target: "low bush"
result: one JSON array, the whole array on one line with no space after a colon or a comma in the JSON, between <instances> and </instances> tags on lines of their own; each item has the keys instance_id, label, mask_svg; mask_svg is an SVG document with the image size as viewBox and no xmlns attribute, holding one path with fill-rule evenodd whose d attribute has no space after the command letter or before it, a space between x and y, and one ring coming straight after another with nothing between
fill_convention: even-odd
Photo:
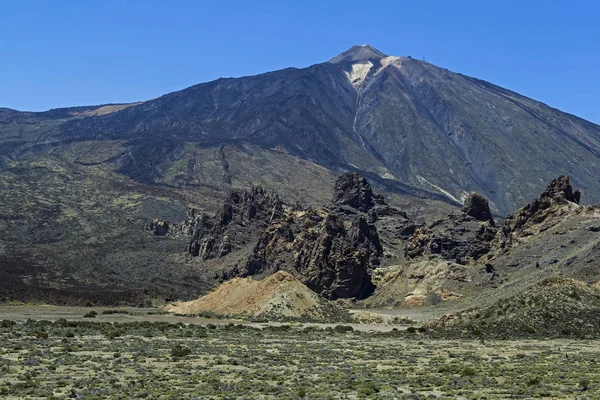
<instances>
[{"instance_id":1,"label":"low bush","mask_svg":"<svg viewBox=\"0 0 600 400\"><path fill-rule=\"evenodd\" d=\"M178 344L171 348L171 356L175 358L181 358L191 354L191 349L180 344Z\"/></svg>"}]
</instances>

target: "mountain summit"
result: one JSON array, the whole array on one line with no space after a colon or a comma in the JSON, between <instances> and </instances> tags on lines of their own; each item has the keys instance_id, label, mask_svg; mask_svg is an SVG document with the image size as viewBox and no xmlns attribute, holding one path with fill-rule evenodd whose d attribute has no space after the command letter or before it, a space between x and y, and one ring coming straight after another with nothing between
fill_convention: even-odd
<instances>
[{"instance_id":1,"label":"mountain summit","mask_svg":"<svg viewBox=\"0 0 600 400\"><path fill-rule=\"evenodd\" d=\"M371 61L375 60L379 60L383 58L387 57L387 55L381 52L369 44L363 45L354 45L349 49L335 57L329 60L329 63L335 64L349 62Z\"/></svg>"}]
</instances>

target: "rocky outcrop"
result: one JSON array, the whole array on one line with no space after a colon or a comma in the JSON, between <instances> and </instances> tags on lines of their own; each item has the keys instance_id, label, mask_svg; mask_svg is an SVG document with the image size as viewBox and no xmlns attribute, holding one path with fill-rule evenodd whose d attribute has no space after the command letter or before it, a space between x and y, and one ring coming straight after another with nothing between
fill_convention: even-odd
<instances>
[{"instance_id":1,"label":"rocky outcrop","mask_svg":"<svg viewBox=\"0 0 600 400\"><path fill-rule=\"evenodd\" d=\"M580 192L572 189L567 176L562 175L551 181L539 198L529 203L506 217L501 228L496 228L487 200L476 192L468 195L462 209L462 214L450 215L416 231L410 238L405 254L410 258L438 255L443 258L459 264L472 264L481 261L482 256L488 254L492 257L496 251L503 251L522 238L533 235L561 221L564 216L579 208Z\"/></svg>"},{"instance_id":2,"label":"rocky outcrop","mask_svg":"<svg viewBox=\"0 0 600 400\"><path fill-rule=\"evenodd\" d=\"M370 185L364 177L354 172L348 172L341 175L336 182L332 199L332 204L341 205L346 205L363 212L367 212L377 204L384 204L382 196L374 194Z\"/></svg>"},{"instance_id":3,"label":"rocky outcrop","mask_svg":"<svg viewBox=\"0 0 600 400\"><path fill-rule=\"evenodd\" d=\"M493 217L490 210L489 203L487 199L481 195L477 193L472 193L466 196L462 210L462 212L474 218L479 221L489 221L492 226L495 225Z\"/></svg>"},{"instance_id":4,"label":"rocky outcrop","mask_svg":"<svg viewBox=\"0 0 600 400\"><path fill-rule=\"evenodd\" d=\"M158 236L162 236L166 235L169 231L169 225L167 221L162 221L157 219L153 219L150 223L146 225L145 229Z\"/></svg>"},{"instance_id":5,"label":"rocky outcrop","mask_svg":"<svg viewBox=\"0 0 600 400\"><path fill-rule=\"evenodd\" d=\"M212 218L205 215L199 215L193 210L189 212L187 220L178 229L190 235L190 240L186 250L192 256L198 256L205 260L222 257L241 248L255 237L257 232L264 228L270 223L283 216L283 204L277 195L268 194L262 187L254 187L249 191L240 192L236 191L231 193L219 212Z\"/></svg>"},{"instance_id":6,"label":"rocky outcrop","mask_svg":"<svg viewBox=\"0 0 600 400\"><path fill-rule=\"evenodd\" d=\"M361 215L352 217L330 214L323 210L309 209L305 211L291 213L285 220L269 226L257 243L251 256L246 265L245 273L250 275L281 270L289 270L311 289L329 299L356 297L361 298L371 293L374 288L370 274L371 270L378 265L382 249L375 226L368 223L365 217Z\"/></svg>"},{"instance_id":7,"label":"rocky outcrop","mask_svg":"<svg viewBox=\"0 0 600 400\"><path fill-rule=\"evenodd\" d=\"M374 296L367 300L367 304L374 307L397 305L412 307L436 304L443 301L453 301L462 298L461 291L466 287L496 286L503 281L502 275L490 261L494 254L494 245L498 230L491 215L487 200L478 194L471 194L466 200L462 212L456 212L427 225L419 226L407 219L393 218L387 221L386 227L391 223L401 226L405 224L405 231L396 230L396 237L401 239L396 246L404 246L404 258L387 270L387 275L378 280L378 289Z\"/></svg>"},{"instance_id":8,"label":"rocky outcrop","mask_svg":"<svg viewBox=\"0 0 600 400\"><path fill-rule=\"evenodd\" d=\"M385 204L382 197L375 194L365 178L355 173L345 173L336 182L331 203L321 209L303 207L299 203L292 206L285 205L277 195L268 194L263 188L256 187L246 192L232 192L219 212L213 217L198 214L194 209L190 211L186 220L175 229L179 232L189 236L188 253L203 260L219 259L222 268L218 276L225 279L270 274L279 271L289 272L314 291L329 299L366 297L374 288L370 273L379 265L383 250L375 223L385 227L387 236L407 239L417 228L404 213Z\"/></svg>"},{"instance_id":9,"label":"rocky outcrop","mask_svg":"<svg viewBox=\"0 0 600 400\"><path fill-rule=\"evenodd\" d=\"M565 175L562 175L557 178L553 179L548 185L545 191L541 194L540 198L544 199L545 198L553 199L557 201L565 200L579 204L581 196L579 189L574 191L569 181L569 177Z\"/></svg>"},{"instance_id":10,"label":"rocky outcrop","mask_svg":"<svg viewBox=\"0 0 600 400\"><path fill-rule=\"evenodd\" d=\"M406 256L412 259L422 256L438 257L463 265L475 263L483 256L490 252L497 230L490 221L482 222L467 215L456 214L437 221L427 226L417 229L410 238L406 251Z\"/></svg>"},{"instance_id":11,"label":"rocky outcrop","mask_svg":"<svg viewBox=\"0 0 600 400\"><path fill-rule=\"evenodd\" d=\"M563 216L567 214L573 209L578 209L581 195L577 189L574 192L569 182L569 177L562 175L557 178L550 181L545 191L541 194L539 198L529 203L507 216L503 223L502 230L501 247L505 247L510 245L520 237L529 236L542 229L548 229L548 227L559 222Z\"/></svg>"},{"instance_id":12,"label":"rocky outcrop","mask_svg":"<svg viewBox=\"0 0 600 400\"><path fill-rule=\"evenodd\" d=\"M335 185L331 203L322 209L295 207L287 212L284 218L270 224L258 240L245 266L238 272L242 275L252 275L284 270L291 272L312 290L330 299L355 297L362 298L371 293L374 288L371 278L371 271L378 266L383 251L374 221L386 215L394 215L398 217L406 217L406 215L386 205L382 197L374 194L371 187L365 178L355 173L345 173L339 177ZM370 215L364 212L371 210Z\"/></svg>"}]
</instances>

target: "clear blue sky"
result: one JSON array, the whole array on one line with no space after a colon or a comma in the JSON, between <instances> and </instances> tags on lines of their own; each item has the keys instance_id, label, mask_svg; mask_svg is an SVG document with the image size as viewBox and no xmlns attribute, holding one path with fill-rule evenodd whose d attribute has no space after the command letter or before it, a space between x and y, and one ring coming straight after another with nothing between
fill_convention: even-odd
<instances>
[{"instance_id":1,"label":"clear blue sky","mask_svg":"<svg viewBox=\"0 0 600 400\"><path fill-rule=\"evenodd\" d=\"M46 0L1 0L0 5L0 106L24 110L43 110L56 107L145 100L198 83L222 77L250 75L291 66L302 67L325 61L354 44L370 44L389 55L412 55L457 72L484 79L600 124L600 2L594 1L364 1L306 1L264 0L256 1Z\"/></svg>"}]
</instances>

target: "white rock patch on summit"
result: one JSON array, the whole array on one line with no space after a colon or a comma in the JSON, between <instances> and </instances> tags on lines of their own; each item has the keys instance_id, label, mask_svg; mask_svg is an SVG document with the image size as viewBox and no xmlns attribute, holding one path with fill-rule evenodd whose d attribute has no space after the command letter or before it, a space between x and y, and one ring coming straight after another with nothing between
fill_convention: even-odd
<instances>
[{"instance_id":1,"label":"white rock patch on summit","mask_svg":"<svg viewBox=\"0 0 600 400\"><path fill-rule=\"evenodd\" d=\"M391 64L393 64L398 67L402 66L401 65L401 57L391 56L387 56L389 57L382 58L381 61L381 66L380 70L384 69L386 67Z\"/></svg>"},{"instance_id":2,"label":"white rock patch on summit","mask_svg":"<svg viewBox=\"0 0 600 400\"><path fill-rule=\"evenodd\" d=\"M351 72L345 72L348 79L353 86L357 88L362 84L373 65L370 61L365 61L367 62L362 62L353 64Z\"/></svg>"}]
</instances>

